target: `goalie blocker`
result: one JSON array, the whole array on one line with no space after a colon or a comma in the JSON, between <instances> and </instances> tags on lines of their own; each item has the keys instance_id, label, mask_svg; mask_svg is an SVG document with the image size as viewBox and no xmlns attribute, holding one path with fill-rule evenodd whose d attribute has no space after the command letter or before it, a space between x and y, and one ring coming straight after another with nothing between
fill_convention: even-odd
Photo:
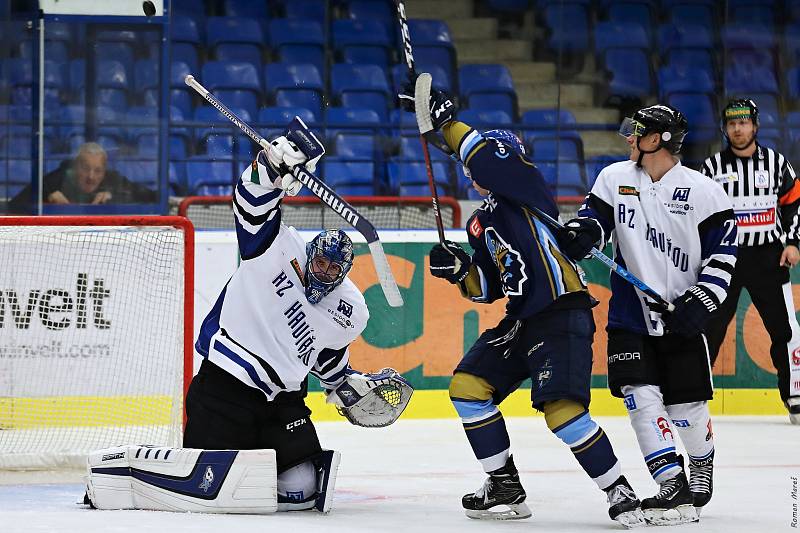
<instances>
[{"instance_id":1,"label":"goalie blocker","mask_svg":"<svg viewBox=\"0 0 800 533\"><path fill-rule=\"evenodd\" d=\"M275 450L209 450L128 445L98 450L88 456L85 503L96 509L136 509L189 512L245 514L266 514L278 511L316 509L324 514L330 511L340 455L337 451L324 450L296 469L306 465L316 473L310 487L301 488L306 482L302 473L291 469L278 476Z\"/></svg>"}]
</instances>

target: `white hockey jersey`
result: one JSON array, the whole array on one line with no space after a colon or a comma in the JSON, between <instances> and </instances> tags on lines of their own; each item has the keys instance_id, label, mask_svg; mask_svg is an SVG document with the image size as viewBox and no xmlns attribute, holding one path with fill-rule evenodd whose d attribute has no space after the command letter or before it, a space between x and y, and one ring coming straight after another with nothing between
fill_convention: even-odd
<instances>
[{"instance_id":1,"label":"white hockey jersey","mask_svg":"<svg viewBox=\"0 0 800 533\"><path fill-rule=\"evenodd\" d=\"M604 232L603 243L613 234L614 259L670 302L695 283L711 290L720 303L725 299L736 262L737 227L730 200L721 187L701 174L678 163L657 182L653 182L649 175L631 160L612 164L602 170L577 216L592 218L598 221ZM608 327L628 330L650 335L663 335L663 324L658 314L651 312L645 303L645 297L619 276L612 274Z\"/></svg>"},{"instance_id":2,"label":"white hockey jersey","mask_svg":"<svg viewBox=\"0 0 800 533\"><path fill-rule=\"evenodd\" d=\"M251 387L260 389L270 401L278 392L299 390L308 373L316 375L325 387L332 388L342 381L349 366L348 345L358 337L366 326L369 314L364 297L349 277L316 305L310 304L305 297L303 275L306 262L306 243L294 228L281 224L281 202L285 194L269 182L263 160L259 160L244 172L234 190L233 200L238 242L242 261L203 323L195 347L202 356Z\"/></svg>"}]
</instances>

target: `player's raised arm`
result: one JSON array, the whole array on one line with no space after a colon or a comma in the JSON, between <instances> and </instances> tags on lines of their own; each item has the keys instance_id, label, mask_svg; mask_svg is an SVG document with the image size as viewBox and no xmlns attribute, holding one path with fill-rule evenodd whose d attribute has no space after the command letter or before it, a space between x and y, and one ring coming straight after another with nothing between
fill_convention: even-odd
<instances>
[{"instance_id":1,"label":"player's raised arm","mask_svg":"<svg viewBox=\"0 0 800 533\"><path fill-rule=\"evenodd\" d=\"M310 160L294 143L282 136L270 142L270 146L261 151L249 167L245 170L234 188L233 207L240 254L243 260L259 256L269 247L277 235L281 225L281 201L286 195L295 196L303 186L293 175L291 171L296 165L304 165L307 170L313 173L318 158Z\"/></svg>"}]
</instances>

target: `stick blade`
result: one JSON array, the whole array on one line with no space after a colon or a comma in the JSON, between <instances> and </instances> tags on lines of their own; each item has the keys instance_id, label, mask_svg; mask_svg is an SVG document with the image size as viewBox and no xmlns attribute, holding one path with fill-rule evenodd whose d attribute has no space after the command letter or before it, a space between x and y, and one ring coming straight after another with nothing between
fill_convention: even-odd
<instances>
[{"instance_id":1,"label":"stick blade","mask_svg":"<svg viewBox=\"0 0 800 533\"><path fill-rule=\"evenodd\" d=\"M373 261L380 284L388 304L392 307L399 307L403 305L403 299L395 280L381 243L376 240L368 244Z\"/></svg>"},{"instance_id":2,"label":"stick blade","mask_svg":"<svg viewBox=\"0 0 800 533\"><path fill-rule=\"evenodd\" d=\"M415 84L415 114L419 130L422 135L434 130L430 113L429 104L432 81L432 76L428 73L421 73L417 78Z\"/></svg>"}]
</instances>

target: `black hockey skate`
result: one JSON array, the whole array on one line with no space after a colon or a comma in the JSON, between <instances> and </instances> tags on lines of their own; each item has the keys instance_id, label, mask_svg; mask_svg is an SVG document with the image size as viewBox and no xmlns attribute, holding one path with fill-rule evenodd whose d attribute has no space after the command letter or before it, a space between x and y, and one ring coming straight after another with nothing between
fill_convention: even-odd
<instances>
[{"instance_id":1,"label":"black hockey skate","mask_svg":"<svg viewBox=\"0 0 800 533\"><path fill-rule=\"evenodd\" d=\"M690 458L689 467L690 476L689 481L690 492L692 493L694 505L699 516L703 507L709 502L712 496L713 488L713 466L714 452L712 451L710 456L705 459L697 461Z\"/></svg>"},{"instance_id":2,"label":"black hockey skate","mask_svg":"<svg viewBox=\"0 0 800 533\"><path fill-rule=\"evenodd\" d=\"M654 497L643 499L641 506L645 519L649 524L658 525L673 525L690 522L695 522L699 520L697 512L694 506L694 502L685 473L682 469L678 475L660 484L660 490ZM681 468L684 462L681 460Z\"/></svg>"},{"instance_id":3,"label":"black hockey skate","mask_svg":"<svg viewBox=\"0 0 800 533\"><path fill-rule=\"evenodd\" d=\"M522 519L530 517L532 513L524 502L526 494L520 482L518 472L510 455L504 466L489 473L489 477L476 492L463 496L462 504L468 517L475 519L492 519L497 520Z\"/></svg>"},{"instance_id":4,"label":"black hockey skate","mask_svg":"<svg viewBox=\"0 0 800 533\"><path fill-rule=\"evenodd\" d=\"M627 528L633 528L647 525L640 507L641 503L636 496L634 491L624 476L620 476L606 491L609 507L608 513L611 519L618 522Z\"/></svg>"}]
</instances>

